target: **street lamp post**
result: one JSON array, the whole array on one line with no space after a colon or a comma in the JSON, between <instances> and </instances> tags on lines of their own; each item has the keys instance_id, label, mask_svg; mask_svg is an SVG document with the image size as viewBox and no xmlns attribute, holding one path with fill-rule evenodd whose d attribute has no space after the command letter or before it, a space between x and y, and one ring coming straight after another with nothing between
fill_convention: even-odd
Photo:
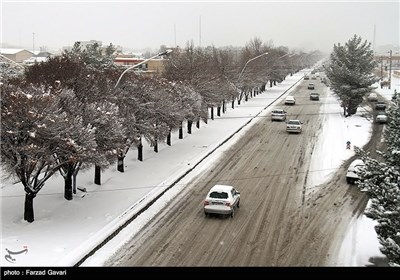
<instances>
[{"instance_id":1,"label":"street lamp post","mask_svg":"<svg viewBox=\"0 0 400 280\"><path fill-rule=\"evenodd\" d=\"M243 74L249 62L250 62L263 56L268 54L268 52L266 52L253 58L247 61L242 70L238 78L238 82L239 81Z\"/></svg>"},{"instance_id":2,"label":"street lamp post","mask_svg":"<svg viewBox=\"0 0 400 280\"><path fill-rule=\"evenodd\" d=\"M389 81L388 89L391 89L391 77L392 61L392 50L390 50L389 53L390 54L389 59L389 77L388 81Z\"/></svg>"},{"instance_id":3,"label":"street lamp post","mask_svg":"<svg viewBox=\"0 0 400 280\"><path fill-rule=\"evenodd\" d=\"M145 63L154 58L168 54L172 52L172 50L170 49L167 50L159 53L158 54L151 57L143 61L128 68L124 71L122 73L119 78L114 87L114 89L116 89L121 80L125 73Z\"/></svg>"}]
</instances>

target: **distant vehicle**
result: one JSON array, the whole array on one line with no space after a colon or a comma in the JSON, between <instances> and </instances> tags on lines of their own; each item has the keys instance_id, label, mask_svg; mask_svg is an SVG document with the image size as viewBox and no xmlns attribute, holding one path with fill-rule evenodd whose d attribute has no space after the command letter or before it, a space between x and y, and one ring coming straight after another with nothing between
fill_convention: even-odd
<instances>
[{"instance_id":1,"label":"distant vehicle","mask_svg":"<svg viewBox=\"0 0 400 280\"><path fill-rule=\"evenodd\" d=\"M311 79L314 80L316 80L316 76L315 75L311 75Z\"/></svg>"},{"instance_id":2,"label":"distant vehicle","mask_svg":"<svg viewBox=\"0 0 400 280\"><path fill-rule=\"evenodd\" d=\"M271 116L271 121L276 121L274 120L281 121L285 121L286 119L286 114L287 112L285 110L281 109L274 109L273 111L272 109Z\"/></svg>"},{"instance_id":3,"label":"distant vehicle","mask_svg":"<svg viewBox=\"0 0 400 280\"><path fill-rule=\"evenodd\" d=\"M378 110L385 110L386 108L386 103L383 101L377 101L375 105L375 109Z\"/></svg>"},{"instance_id":4,"label":"distant vehicle","mask_svg":"<svg viewBox=\"0 0 400 280\"><path fill-rule=\"evenodd\" d=\"M206 197L204 201L204 211L206 218L210 214L214 214L229 215L233 218L235 213L235 209L240 207L240 192L233 187L228 185L216 185L211 188Z\"/></svg>"},{"instance_id":5,"label":"distant vehicle","mask_svg":"<svg viewBox=\"0 0 400 280\"><path fill-rule=\"evenodd\" d=\"M346 178L347 183L350 184L355 184L355 182L359 180L359 173L362 168L364 168L365 164L364 163L361 159L355 159L350 165L347 171Z\"/></svg>"},{"instance_id":6,"label":"distant vehicle","mask_svg":"<svg viewBox=\"0 0 400 280\"><path fill-rule=\"evenodd\" d=\"M314 100L319 101L319 95L320 97L319 93L314 92L310 94L310 100Z\"/></svg>"},{"instance_id":7,"label":"distant vehicle","mask_svg":"<svg viewBox=\"0 0 400 280\"><path fill-rule=\"evenodd\" d=\"M315 87L313 83L309 83L308 88L309 89L315 89Z\"/></svg>"},{"instance_id":8,"label":"distant vehicle","mask_svg":"<svg viewBox=\"0 0 400 280\"><path fill-rule=\"evenodd\" d=\"M309 80L310 79L308 75L305 75L304 78L304 80Z\"/></svg>"},{"instance_id":9,"label":"distant vehicle","mask_svg":"<svg viewBox=\"0 0 400 280\"><path fill-rule=\"evenodd\" d=\"M302 122L299 120L289 120L287 123L286 127L286 131L289 133L293 133L291 132L297 133L301 133L302 131Z\"/></svg>"},{"instance_id":10,"label":"distant vehicle","mask_svg":"<svg viewBox=\"0 0 400 280\"><path fill-rule=\"evenodd\" d=\"M386 113L381 111L377 113L375 120L376 123L387 123L387 119L388 119L386 114L384 114Z\"/></svg>"},{"instance_id":11,"label":"distant vehicle","mask_svg":"<svg viewBox=\"0 0 400 280\"><path fill-rule=\"evenodd\" d=\"M368 99L368 101L374 102L378 101L378 98L376 93L370 93L367 99Z\"/></svg>"},{"instance_id":12,"label":"distant vehicle","mask_svg":"<svg viewBox=\"0 0 400 280\"><path fill-rule=\"evenodd\" d=\"M296 101L294 96L287 96L285 100L285 104L288 105L295 105Z\"/></svg>"}]
</instances>

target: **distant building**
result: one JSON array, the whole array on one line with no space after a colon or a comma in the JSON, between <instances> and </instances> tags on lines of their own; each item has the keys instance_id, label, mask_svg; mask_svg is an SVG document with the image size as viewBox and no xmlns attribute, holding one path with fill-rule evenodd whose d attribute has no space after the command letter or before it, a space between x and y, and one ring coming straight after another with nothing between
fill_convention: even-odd
<instances>
[{"instance_id":1,"label":"distant building","mask_svg":"<svg viewBox=\"0 0 400 280\"><path fill-rule=\"evenodd\" d=\"M86 47L93 45L97 43L100 48L102 45L102 41L92 40L88 41L78 41L80 44L81 50L84 50L88 48Z\"/></svg>"},{"instance_id":2,"label":"distant building","mask_svg":"<svg viewBox=\"0 0 400 280\"><path fill-rule=\"evenodd\" d=\"M30 51L23 49L17 49L5 48L1 48L0 50L0 54L11 60L12 60L15 62L20 63L29 58L33 56L34 54Z\"/></svg>"},{"instance_id":3,"label":"distant building","mask_svg":"<svg viewBox=\"0 0 400 280\"><path fill-rule=\"evenodd\" d=\"M23 64L28 65L33 65L33 64L47 61L52 55L52 54L46 51L42 51L44 52L39 52L38 54L31 57L23 61Z\"/></svg>"},{"instance_id":4,"label":"distant building","mask_svg":"<svg viewBox=\"0 0 400 280\"><path fill-rule=\"evenodd\" d=\"M146 76L153 76L157 74L159 74L163 72L165 68L164 62L167 60L163 59L152 59L150 60L134 69L138 72L138 74ZM136 56L131 54L130 55L124 54L126 55L120 54L114 59L114 63L117 65L127 68L145 61L145 58Z\"/></svg>"}]
</instances>

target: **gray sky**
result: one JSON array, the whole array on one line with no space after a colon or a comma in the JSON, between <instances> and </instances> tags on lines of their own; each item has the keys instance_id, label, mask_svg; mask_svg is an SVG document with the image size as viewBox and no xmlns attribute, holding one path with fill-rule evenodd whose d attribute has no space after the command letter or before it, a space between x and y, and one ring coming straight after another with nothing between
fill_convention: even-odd
<instances>
[{"instance_id":1,"label":"gray sky","mask_svg":"<svg viewBox=\"0 0 400 280\"><path fill-rule=\"evenodd\" d=\"M191 39L197 47L201 38L201 46L213 45L217 47L230 45L235 46L243 46L256 36L265 42L272 42L274 46L287 46L291 48L300 48L306 51L318 49L325 52L331 52L335 43L346 43L355 33L373 44L374 23L376 27L375 45L399 44L399 1L350 1L343 2L335 1L288 1L284 2L258 1L146 1L87 1L83 3L78 1L33 1L1 0L1 42L32 49L34 41L36 51L41 46L46 46L50 49L73 45L74 41L99 40L108 45L110 43L128 48L139 49L149 48L156 50L162 45L174 46L176 40L176 45L183 46Z\"/></svg>"}]
</instances>

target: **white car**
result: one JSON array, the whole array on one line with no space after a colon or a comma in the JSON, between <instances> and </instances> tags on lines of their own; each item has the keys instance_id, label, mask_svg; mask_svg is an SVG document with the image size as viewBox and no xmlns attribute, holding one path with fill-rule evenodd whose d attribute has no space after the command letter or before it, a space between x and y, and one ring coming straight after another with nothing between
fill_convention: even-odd
<instances>
[{"instance_id":1,"label":"white car","mask_svg":"<svg viewBox=\"0 0 400 280\"><path fill-rule=\"evenodd\" d=\"M374 102L378 101L378 98L376 93L370 93L368 97L368 101L370 101Z\"/></svg>"},{"instance_id":2,"label":"white car","mask_svg":"<svg viewBox=\"0 0 400 280\"><path fill-rule=\"evenodd\" d=\"M276 121L274 120L281 121L285 121L286 119L286 114L287 112L285 110L281 109L274 109L273 111L272 109L271 116L271 121Z\"/></svg>"},{"instance_id":3,"label":"white car","mask_svg":"<svg viewBox=\"0 0 400 280\"><path fill-rule=\"evenodd\" d=\"M296 101L294 96L287 96L285 100L285 104L288 105L295 105L295 103Z\"/></svg>"},{"instance_id":4,"label":"white car","mask_svg":"<svg viewBox=\"0 0 400 280\"><path fill-rule=\"evenodd\" d=\"M387 115L383 112L378 112L376 116L375 121L377 123L384 124L382 123L387 123Z\"/></svg>"},{"instance_id":5,"label":"white car","mask_svg":"<svg viewBox=\"0 0 400 280\"><path fill-rule=\"evenodd\" d=\"M240 207L240 192L235 189L234 187L226 185L216 185L211 188L206 197L204 201L204 212L207 217L210 214L214 214L229 215L234 218L235 209Z\"/></svg>"},{"instance_id":6,"label":"white car","mask_svg":"<svg viewBox=\"0 0 400 280\"><path fill-rule=\"evenodd\" d=\"M350 184L355 184L356 181L360 179L359 178L358 174L363 167L365 166L363 161L360 159L355 159L350 165L347 171L346 178L347 183Z\"/></svg>"},{"instance_id":7,"label":"white car","mask_svg":"<svg viewBox=\"0 0 400 280\"><path fill-rule=\"evenodd\" d=\"M295 133L301 133L302 131L302 122L299 120L289 120L287 123L286 127L286 131L290 133L294 132Z\"/></svg>"}]
</instances>

